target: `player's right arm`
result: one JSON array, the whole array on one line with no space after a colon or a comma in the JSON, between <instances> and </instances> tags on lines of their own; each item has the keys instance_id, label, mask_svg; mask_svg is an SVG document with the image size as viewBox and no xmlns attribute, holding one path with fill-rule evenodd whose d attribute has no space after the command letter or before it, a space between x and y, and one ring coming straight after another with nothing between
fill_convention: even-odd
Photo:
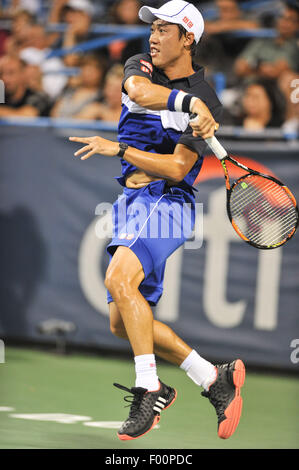
<instances>
[{"instance_id":1,"label":"player's right arm","mask_svg":"<svg viewBox=\"0 0 299 470\"><path fill-rule=\"evenodd\" d=\"M125 82L124 87L130 99L140 106L148 109L155 110L166 110L168 100L171 90L167 88L153 83L147 78L133 75L128 78Z\"/></svg>"},{"instance_id":2,"label":"player's right arm","mask_svg":"<svg viewBox=\"0 0 299 470\"><path fill-rule=\"evenodd\" d=\"M168 101L171 90L163 86L155 84L151 81L151 75L149 66L143 65L146 61L139 60L141 64L139 71L138 59L134 57L128 61L125 67L125 78L123 84L124 89L131 100L140 106L155 111L168 109ZM204 138L213 137L215 130L215 125L217 129L217 124L208 108L202 100L197 98L194 102L190 111L198 115L196 132Z\"/></svg>"}]
</instances>

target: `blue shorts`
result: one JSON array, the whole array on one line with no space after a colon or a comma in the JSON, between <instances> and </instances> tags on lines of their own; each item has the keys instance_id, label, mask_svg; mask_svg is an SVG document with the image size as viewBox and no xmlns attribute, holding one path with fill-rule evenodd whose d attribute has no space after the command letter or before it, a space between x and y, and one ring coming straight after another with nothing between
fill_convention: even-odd
<instances>
[{"instance_id":1,"label":"blue shorts","mask_svg":"<svg viewBox=\"0 0 299 470\"><path fill-rule=\"evenodd\" d=\"M110 258L110 262L115 251L118 246L127 246L132 250L141 262L145 276L139 287L141 294L146 298L150 305L156 305L162 295L165 266L167 258L191 236L195 220L195 199L192 189L174 186L168 187L166 180L157 180L139 189L132 189L124 187L123 193L113 205L113 237L107 248L107 252ZM108 290L107 290L107 303L114 301Z\"/></svg>"}]
</instances>

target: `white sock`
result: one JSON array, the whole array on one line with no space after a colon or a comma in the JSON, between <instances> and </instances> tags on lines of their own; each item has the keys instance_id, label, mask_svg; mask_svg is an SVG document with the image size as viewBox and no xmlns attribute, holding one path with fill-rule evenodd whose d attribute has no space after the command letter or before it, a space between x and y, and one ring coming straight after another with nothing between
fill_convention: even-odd
<instances>
[{"instance_id":1,"label":"white sock","mask_svg":"<svg viewBox=\"0 0 299 470\"><path fill-rule=\"evenodd\" d=\"M197 385L202 386L206 390L208 390L209 386L215 381L217 374L215 366L203 358L194 350L192 351L183 362L180 366L187 374Z\"/></svg>"},{"instance_id":2,"label":"white sock","mask_svg":"<svg viewBox=\"0 0 299 470\"><path fill-rule=\"evenodd\" d=\"M135 359L135 366L136 376L135 387L142 387L147 389L150 391L155 391L159 389L160 385L159 380L157 374L155 356L154 354L146 354L144 355L135 356L134 361Z\"/></svg>"}]
</instances>

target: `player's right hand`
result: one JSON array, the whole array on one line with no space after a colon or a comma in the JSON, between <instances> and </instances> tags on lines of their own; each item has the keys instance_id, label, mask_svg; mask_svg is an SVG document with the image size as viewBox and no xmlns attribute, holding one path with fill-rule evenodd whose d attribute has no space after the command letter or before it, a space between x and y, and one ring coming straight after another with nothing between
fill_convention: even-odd
<instances>
[{"instance_id":1,"label":"player's right hand","mask_svg":"<svg viewBox=\"0 0 299 470\"><path fill-rule=\"evenodd\" d=\"M196 137L200 136L205 139L212 137L217 129L219 128L219 124L215 121L211 113L208 108L202 100L197 99L192 107L192 113L197 114L197 118L190 120L190 125L193 130L193 136Z\"/></svg>"}]
</instances>

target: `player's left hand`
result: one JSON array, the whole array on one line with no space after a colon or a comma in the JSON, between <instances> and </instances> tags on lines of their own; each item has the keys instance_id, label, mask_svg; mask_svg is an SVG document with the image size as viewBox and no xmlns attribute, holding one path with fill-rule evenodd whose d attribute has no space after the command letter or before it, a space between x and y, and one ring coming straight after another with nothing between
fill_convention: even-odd
<instances>
[{"instance_id":1,"label":"player's left hand","mask_svg":"<svg viewBox=\"0 0 299 470\"><path fill-rule=\"evenodd\" d=\"M74 153L75 157L82 155L80 160L85 160L93 155L98 154L109 156L114 156L118 153L119 149L119 143L108 140L98 136L91 137L85 137L87 138L79 137L69 137L69 141L78 142L86 145Z\"/></svg>"}]
</instances>

